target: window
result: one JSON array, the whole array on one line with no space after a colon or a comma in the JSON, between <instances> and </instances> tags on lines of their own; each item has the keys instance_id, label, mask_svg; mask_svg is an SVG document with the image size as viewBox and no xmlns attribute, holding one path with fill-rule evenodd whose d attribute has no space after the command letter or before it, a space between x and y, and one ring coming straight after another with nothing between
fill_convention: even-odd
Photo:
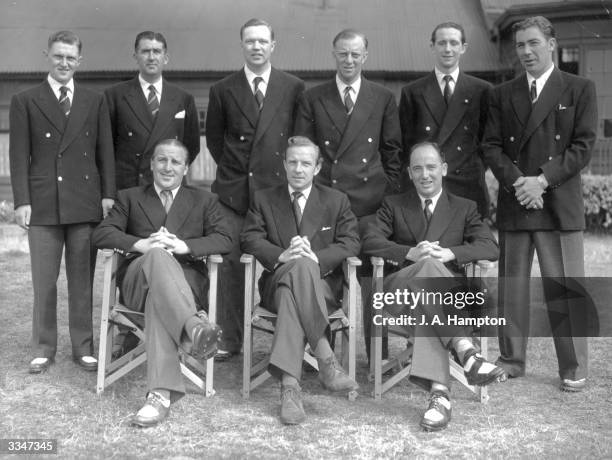
<instances>
[{"instance_id":1,"label":"window","mask_svg":"<svg viewBox=\"0 0 612 460\"><path fill-rule=\"evenodd\" d=\"M566 72L573 74L578 75L579 71L580 51L578 47L569 47L565 48L559 48L558 52L559 54L558 58L559 69Z\"/></svg>"}]
</instances>

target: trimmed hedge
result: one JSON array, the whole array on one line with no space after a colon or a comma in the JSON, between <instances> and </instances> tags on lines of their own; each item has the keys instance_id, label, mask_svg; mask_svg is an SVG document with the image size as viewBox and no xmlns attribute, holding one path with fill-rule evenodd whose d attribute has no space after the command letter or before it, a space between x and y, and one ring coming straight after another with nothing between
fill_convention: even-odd
<instances>
[{"instance_id":1,"label":"trimmed hedge","mask_svg":"<svg viewBox=\"0 0 612 460\"><path fill-rule=\"evenodd\" d=\"M582 174L582 187L585 209L586 231L593 232L605 232L612 233L612 175L602 175ZM488 170L486 176L486 180L490 198L491 198L490 215L489 220L492 225L495 225L496 210L499 185L492 173Z\"/></svg>"}]
</instances>

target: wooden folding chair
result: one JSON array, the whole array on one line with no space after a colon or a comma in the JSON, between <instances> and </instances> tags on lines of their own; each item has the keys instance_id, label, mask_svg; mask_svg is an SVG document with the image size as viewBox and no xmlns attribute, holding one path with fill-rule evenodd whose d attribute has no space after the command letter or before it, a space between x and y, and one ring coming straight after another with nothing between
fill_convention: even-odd
<instances>
[{"instance_id":1,"label":"wooden folding chair","mask_svg":"<svg viewBox=\"0 0 612 460\"><path fill-rule=\"evenodd\" d=\"M244 399L248 399L251 391L266 381L271 375L267 370L269 359L269 355L253 365L253 330L258 330L273 334L277 315L267 309L262 304L255 304L257 284L257 273L261 272L261 265L252 255L242 254L241 261L245 266L244 330L243 345L243 385L242 394ZM357 294L359 287L356 274L356 267L361 266L361 261L355 257L350 257L345 260L343 265L345 278L341 307L329 316L330 327L335 346L341 346L341 364L351 378L355 380L356 370L356 329L357 307ZM318 371L318 366L316 358L305 348L304 361ZM354 400L357 396L356 390L348 393L349 400ZM340 340L335 339L340 336Z\"/></svg>"},{"instance_id":2,"label":"wooden folding chair","mask_svg":"<svg viewBox=\"0 0 612 460\"><path fill-rule=\"evenodd\" d=\"M383 337L385 333L393 334L407 339L409 334L404 327L399 326L395 327L372 324L371 345L371 355L369 379L374 381L374 388L373 395L375 399L381 399L382 395L400 381L410 374L411 366L411 349L402 350L398 355L385 360L382 359ZM478 396L482 404L489 400L487 386L473 386L468 383L462 366L457 363L449 353L450 374L462 385ZM373 268L373 292L383 292L383 274L384 260L379 257L371 257ZM487 261L480 261L465 266L467 278L482 278L495 263ZM480 333L480 342L481 354L486 360L488 357L488 338ZM392 373L387 379L383 381L384 375Z\"/></svg>"},{"instance_id":3,"label":"wooden folding chair","mask_svg":"<svg viewBox=\"0 0 612 460\"><path fill-rule=\"evenodd\" d=\"M146 361L146 355L144 341L144 313L134 311L119 303L118 290L115 277L118 261L120 256L111 249L102 250L104 261L104 272L98 365L98 370L96 392L100 394L110 385ZM213 372L214 358L207 359L205 367L198 361L179 349L181 373L195 385L204 391L207 397L213 396L215 392L213 385ZM216 322L218 266L222 261L221 255L211 255L205 258L208 270L209 281L208 304L208 317L211 322ZM140 343L137 347L116 359L112 358L113 341L118 326L124 326L140 339ZM194 371L206 376L204 380Z\"/></svg>"}]
</instances>

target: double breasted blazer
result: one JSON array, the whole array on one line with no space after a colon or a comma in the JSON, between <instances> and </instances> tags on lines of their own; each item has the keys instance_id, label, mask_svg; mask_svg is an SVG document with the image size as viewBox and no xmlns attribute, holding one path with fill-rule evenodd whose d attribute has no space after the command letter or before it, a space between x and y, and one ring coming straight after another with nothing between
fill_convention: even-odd
<instances>
[{"instance_id":1,"label":"double breasted blazer","mask_svg":"<svg viewBox=\"0 0 612 460\"><path fill-rule=\"evenodd\" d=\"M217 164L216 177L211 189L219 195L219 200L242 216L246 213L253 195L256 190L286 183L286 177L283 165L283 160L288 138L292 136L297 99L304 89L304 82L289 74L272 68L261 113L258 108L251 88L243 68L211 86L206 122L206 134L207 146Z\"/></svg>"},{"instance_id":2,"label":"double breasted blazer","mask_svg":"<svg viewBox=\"0 0 612 460\"><path fill-rule=\"evenodd\" d=\"M268 272L262 276L267 277L273 271L281 253L290 246L291 239L297 235L308 236L312 249L319 261L321 276L329 282L335 293L343 278L342 263L346 257L359 255L360 246L356 218L350 208L349 201L345 194L333 189L315 184L312 188L304 209L299 232L296 226L288 186L284 185L261 190L255 193L254 201L247 215L241 236L241 249L257 258Z\"/></svg>"},{"instance_id":3,"label":"double breasted blazer","mask_svg":"<svg viewBox=\"0 0 612 460\"><path fill-rule=\"evenodd\" d=\"M9 150L11 177L15 208L24 205L32 205L30 225L54 225L93 222L99 222L102 218L101 199L115 197L114 165L111 132L107 108L103 97L75 82L69 118L61 111L58 101L46 79L42 84L14 96L11 101L10 112L10 145Z\"/></svg>"},{"instance_id":4,"label":"double breasted blazer","mask_svg":"<svg viewBox=\"0 0 612 460\"><path fill-rule=\"evenodd\" d=\"M376 214L376 218L370 220L362 228L362 252L369 256L379 256L392 265L401 268L413 264L405 258L410 250L422 241L438 241L441 247L450 249L457 259L446 264L447 268L458 275L462 274L462 265L479 260L496 260L499 256L499 248L487 224L482 221L474 202L443 191L436 205L429 225L427 225L420 199L415 189L402 194L386 197Z\"/></svg>"},{"instance_id":5,"label":"double breasted blazer","mask_svg":"<svg viewBox=\"0 0 612 460\"><path fill-rule=\"evenodd\" d=\"M385 193L397 192L400 169L401 135L397 107L393 94L387 89L362 77L360 91L351 114L347 115L345 106L340 96L335 80L328 82L305 91L300 99L295 127L295 134L306 136L319 145L323 161L322 169L315 179L317 183L340 190L348 195L353 212L359 217L374 213L379 206Z\"/></svg>"},{"instance_id":6,"label":"double breasted blazer","mask_svg":"<svg viewBox=\"0 0 612 460\"><path fill-rule=\"evenodd\" d=\"M138 78L114 85L105 91L109 109L115 153L117 188L121 189L153 183L150 167L150 162L154 147L160 141L166 139L177 139L186 146L189 154L189 163L193 162L200 149L200 134L197 110L193 96L174 84L163 80L159 111L154 119L151 113Z\"/></svg>"},{"instance_id":7,"label":"double breasted blazer","mask_svg":"<svg viewBox=\"0 0 612 460\"><path fill-rule=\"evenodd\" d=\"M180 264L193 291L199 299L205 299L207 280L206 265L198 259L206 255L228 253L231 247L231 231L222 216L217 197L211 193L192 186L182 185L178 192L167 215L154 186L151 184L118 191L118 199L109 214L94 231L92 240L99 249L113 249L125 256L117 270L117 278L120 284L127 267L135 258L140 257L140 253L129 253L132 246L140 239L147 238L163 226L169 231L185 242L192 252L188 255L174 255Z\"/></svg>"},{"instance_id":8,"label":"double breasted blazer","mask_svg":"<svg viewBox=\"0 0 612 460\"><path fill-rule=\"evenodd\" d=\"M450 192L477 202L480 213L484 216L488 215L489 198L484 176L484 169L480 146L486 120L487 108L486 100L487 90L491 87L489 83L461 72L457 80L453 94L447 108L434 71L409 84L402 89L399 110L404 155L402 167L403 180L402 187L407 190L413 187L406 170L409 164L409 152L413 145L425 141L436 142L444 153L448 168L448 173L444 180L445 188Z\"/></svg>"},{"instance_id":9,"label":"double breasted blazer","mask_svg":"<svg viewBox=\"0 0 612 460\"><path fill-rule=\"evenodd\" d=\"M522 75L493 89L490 96L490 111L483 141L484 159L500 183L497 211L497 226L502 230L558 230L575 231L584 229L585 221L580 172L588 164L596 137L597 121L597 103L594 82L560 71L555 68L543 88L535 104L531 104L526 74ZM550 185L543 196L544 208L540 210L526 209L517 202L512 184L521 176L538 176L542 172Z\"/></svg>"}]
</instances>

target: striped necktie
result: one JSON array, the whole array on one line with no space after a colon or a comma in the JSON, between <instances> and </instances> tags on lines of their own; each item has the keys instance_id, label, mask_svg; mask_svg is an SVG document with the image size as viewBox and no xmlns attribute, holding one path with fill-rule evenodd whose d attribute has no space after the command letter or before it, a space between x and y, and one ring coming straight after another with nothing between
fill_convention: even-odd
<instances>
[{"instance_id":1,"label":"striped necktie","mask_svg":"<svg viewBox=\"0 0 612 460\"><path fill-rule=\"evenodd\" d=\"M60 89L60 94L59 103L63 113L64 113L66 117L68 117L70 113L71 107L71 103L70 99L68 95L68 88L65 86L61 86Z\"/></svg>"},{"instance_id":2,"label":"striped necktie","mask_svg":"<svg viewBox=\"0 0 612 460\"><path fill-rule=\"evenodd\" d=\"M344 104L346 109L346 113L350 115L353 109L354 105L350 92L351 92L352 88L351 86L347 86L344 91Z\"/></svg>"},{"instance_id":3,"label":"striped necktie","mask_svg":"<svg viewBox=\"0 0 612 460\"><path fill-rule=\"evenodd\" d=\"M162 203L166 212L166 214L168 214L173 203L173 198L172 191L170 190L162 190L161 193Z\"/></svg>"},{"instance_id":4,"label":"striped necktie","mask_svg":"<svg viewBox=\"0 0 612 460\"><path fill-rule=\"evenodd\" d=\"M159 111L160 104L156 92L154 85L149 85L149 93L147 101L148 106L153 118L155 119Z\"/></svg>"},{"instance_id":5,"label":"striped necktie","mask_svg":"<svg viewBox=\"0 0 612 460\"><path fill-rule=\"evenodd\" d=\"M302 193L298 191L294 191L293 193L292 191L293 200L292 204L294 216L297 228L299 233L301 221L302 219L302 211L299 204L299 200L303 195Z\"/></svg>"},{"instance_id":6,"label":"striped necktie","mask_svg":"<svg viewBox=\"0 0 612 460\"><path fill-rule=\"evenodd\" d=\"M259 110L261 111L263 107L264 100L264 96L262 92L259 88L259 83L263 82L263 78L258 76L253 79L254 85L254 96L256 100L258 107Z\"/></svg>"},{"instance_id":7,"label":"striped necktie","mask_svg":"<svg viewBox=\"0 0 612 460\"><path fill-rule=\"evenodd\" d=\"M445 83L443 94L444 99L447 106L449 105L452 94L451 86L450 85L453 80L451 75L445 75L443 79L444 79Z\"/></svg>"}]
</instances>

